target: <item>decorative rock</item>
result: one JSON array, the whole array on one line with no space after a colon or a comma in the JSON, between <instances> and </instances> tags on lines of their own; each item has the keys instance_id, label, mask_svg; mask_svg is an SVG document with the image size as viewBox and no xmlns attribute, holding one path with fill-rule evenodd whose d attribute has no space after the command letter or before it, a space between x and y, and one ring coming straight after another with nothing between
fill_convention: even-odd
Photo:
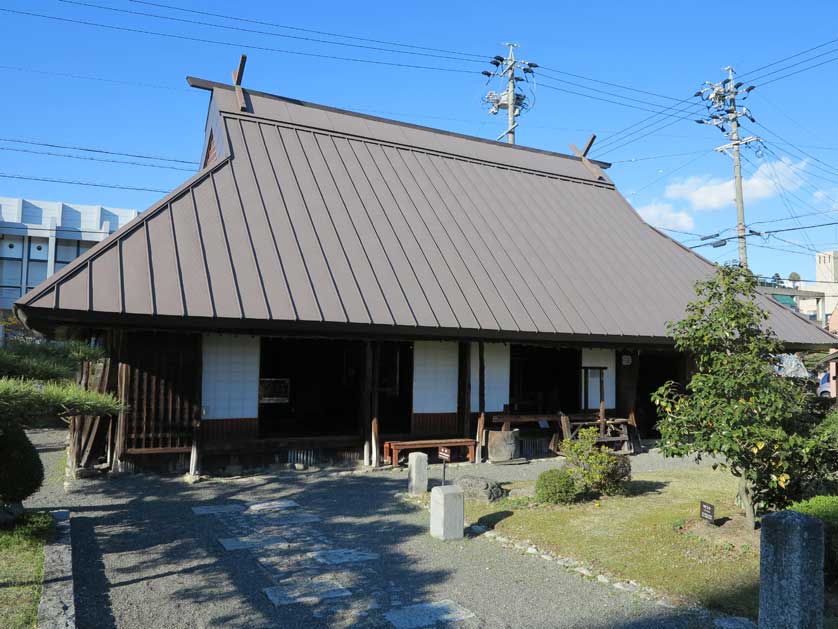
<instances>
[{"instance_id":1,"label":"decorative rock","mask_svg":"<svg viewBox=\"0 0 838 629\"><path fill-rule=\"evenodd\" d=\"M604 584L609 584L610 580L605 576L600 574L601 575L597 575L597 581Z\"/></svg>"},{"instance_id":2,"label":"decorative rock","mask_svg":"<svg viewBox=\"0 0 838 629\"><path fill-rule=\"evenodd\" d=\"M792 511L784 511L766 515L761 522L759 629L790 628L790 629L823 627L824 591L824 526L819 519Z\"/></svg>"},{"instance_id":3,"label":"decorative rock","mask_svg":"<svg viewBox=\"0 0 838 629\"><path fill-rule=\"evenodd\" d=\"M576 568L577 572L584 576L589 577L593 576L593 574L591 571L584 567L581 566Z\"/></svg>"},{"instance_id":4,"label":"decorative rock","mask_svg":"<svg viewBox=\"0 0 838 629\"><path fill-rule=\"evenodd\" d=\"M613 584L614 588L629 592L634 592L638 590L638 586L631 583L623 582L618 582Z\"/></svg>"},{"instance_id":5,"label":"decorative rock","mask_svg":"<svg viewBox=\"0 0 838 629\"><path fill-rule=\"evenodd\" d=\"M487 503L496 501L504 497L506 493L497 482L485 478L473 476L464 476L456 481L457 485L462 488L465 498Z\"/></svg>"},{"instance_id":6,"label":"decorative rock","mask_svg":"<svg viewBox=\"0 0 838 629\"><path fill-rule=\"evenodd\" d=\"M488 456L490 462L504 462L520 458L520 442L518 429L510 431L488 431Z\"/></svg>"},{"instance_id":7,"label":"decorative rock","mask_svg":"<svg viewBox=\"0 0 838 629\"><path fill-rule=\"evenodd\" d=\"M534 554L539 554L539 550L535 547L531 546L526 549L526 553L529 554L536 555Z\"/></svg>"},{"instance_id":8,"label":"decorative rock","mask_svg":"<svg viewBox=\"0 0 838 629\"><path fill-rule=\"evenodd\" d=\"M420 452L411 452L408 457L408 490L411 495L423 495L427 493L428 489L428 454Z\"/></svg>"},{"instance_id":9,"label":"decorative rock","mask_svg":"<svg viewBox=\"0 0 838 629\"><path fill-rule=\"evenodd\" d=\"M554 559L551 555L546 554L542 554L540 557L544 560L551 561Z\"/></svg>"},{"instance_id":10,"label":"decorative rock","mask_svg":"<svg viewBox=\"0 0 838 629\"><path fill-rule=\"evenodd\" d=\"M452 485L434 487L431 492L430 509L431 513L430 520L430 533L432 537L443 540L453 540L462 539L464 535L464 498L462 488Z\"/></svg>"}]
</instances>

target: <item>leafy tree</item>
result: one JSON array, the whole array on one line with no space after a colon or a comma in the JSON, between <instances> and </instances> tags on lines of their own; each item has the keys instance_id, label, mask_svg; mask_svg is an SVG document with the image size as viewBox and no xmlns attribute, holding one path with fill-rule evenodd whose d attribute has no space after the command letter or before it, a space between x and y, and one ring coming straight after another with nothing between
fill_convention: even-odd
<instances>
[{"instance_id":1,"label":"leafy tree","mask_svg":"<svg viewBox=\"0 0 838 629\"><path fill-rule=\"evenodd\" d=\"M799 273L795 272L791 272L788 277L788 280L793 282L797 282L801 281L801 277Z\"/></svg>"},{"instance_id":2,"label":"leafy tree","mask_svg":"<svg viewBox=\"0 0 838 629\"><path fill-rule=\"evenodd\" d=\"M755 302L757 279L746 269L735 266L720 266L712 278L696 283L697 299L688 305L685 319L668 325L677 349L693 356L697 370L684 392L674 382L668 382L655 392L653 399L659 411L663 453L668 456L694 455L698 461L704 455L719 456L720 463L739 479L739 498L749 524L754 527L756 515L764 510L780 508L799 498L809 484L824 476L836 463L827 432L818 430L813 397L803 383L777 375L775 357L782 351L780 342L767 325L767 313Z\"/></svg>"}]
</instances>

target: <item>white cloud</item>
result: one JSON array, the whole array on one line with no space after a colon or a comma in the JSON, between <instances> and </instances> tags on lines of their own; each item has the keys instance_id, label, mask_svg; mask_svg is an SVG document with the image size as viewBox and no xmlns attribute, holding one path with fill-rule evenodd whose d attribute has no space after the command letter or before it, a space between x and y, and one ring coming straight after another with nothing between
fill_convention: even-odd
<instances>
[{"instance_id":1,"label":"white cloud","mask_svg":"<svg viewBox=\"0 0 838 629\"><path fill-rule=\"evenodd\" d=\"M668 185L664 195L670 199L686 200L694 210L715 210L734 205L734 183L732 178L726 180L704 176L693 176ZM797 171L805 169L806 161L795 163L785 159L781 161L768 162L761 164L752 176L743 178L743 191L746 202L771 198L780 194L782 190L793 191L804 185Z\"/></svg>"},{"instance_id":2,"label":"white cloud","mask_svg":"<svg viewBox=\"0 0 838 629\"><path fill-rule=\"evenodd\" d=\"M693 229L694 225L693 219L686 211L674 211L672 205L667 203L652 203L637 209L640 216L649 223L657 227L687 231Z\"/></svg>"}]
</instances>

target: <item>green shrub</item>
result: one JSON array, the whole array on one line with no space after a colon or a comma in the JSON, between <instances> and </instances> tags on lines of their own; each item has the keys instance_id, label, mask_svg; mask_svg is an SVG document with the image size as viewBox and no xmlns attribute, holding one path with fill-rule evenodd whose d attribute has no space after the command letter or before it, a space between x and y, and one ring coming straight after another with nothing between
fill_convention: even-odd
<instances>
[{"instance_id":1,"label":"green shrub","mask_svg":"<svg viewBox=\"0 0 838 629\"><path fill-rule=\"evenodd\" d=\"M795 503L788 509L816 517L823 521L825 529L826 547L825 567L826 577L829 582L838 582L838 496L817 496L810 499Z\"/></svg>"},{"instance_id":2,"label":"green shrub","mask_svg":"<svg viewBox=\"0 0 838 629\"><path fill-rule=\"evenodd\" d=\"M79 341L56 342L52 341L37 341L29 339L9 340L7 346L0 349L0 376L13 377L25 377L40 380L69 380L74 378L82 361L101 359L104 355L102 350Z\"/></svg>"},{"instance_id":3,"label":"green shrub","mask_svg":"<svg viewBox=\"0 0 838 629\"><path fill-rule=\"evenodd\" d=\"M43 416L100 415L115 415L121 409L118 401L111 395L83 389L74 383L62 382L49 382L45 383L13 378L0 378L0 428L10 422L24 422L29 418Z\"/></svg>"},{"instance_id":4,"label":"green shrub","mask_svg":"<svg viewBox=\"0 0 838 629\"><path fill-rule=\"evenodd\" d=\"M550 469L541 473L537 479L535 489L535 498L537 502L553 504L567 504L576 500L582 492L574 474L566 469Z\"/></svg>"},{"instance_id":5,"label":"green shrub","mask_svg":"<svg viewBox=\"0 0 838 629\"><path fill-rule=\"evenodd\" d=\"M38 453L20 426L12 424L3 428L0 437L0 503L11 503L20 502L34 493L41 486L44 476L44 471Z\"/></svg>"},{"instance_id":6,"label":"green shrub","mask_svg":"<svg viewBox=\"0 0 838 629\"><path fill-rule=\"evenodd\" d=\"M587 491L609 495L619 493L625 481L630 480L631 466L628 457L614 454L602 448L596 443L599 432L596 426L579 430L578 440L565 440L562 444L562 452L566 456L570 470L577 478L580 485Z\"/></svg>"}]
</instances>

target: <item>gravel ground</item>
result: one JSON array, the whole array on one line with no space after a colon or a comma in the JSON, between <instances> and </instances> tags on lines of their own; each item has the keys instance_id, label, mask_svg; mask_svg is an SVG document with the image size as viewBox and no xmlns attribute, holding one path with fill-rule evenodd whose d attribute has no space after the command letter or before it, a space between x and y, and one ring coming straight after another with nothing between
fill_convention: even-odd
<instances>
[{"instance_id":1,"label":"gravel ground","mask_svg":"<svg viewBox=\"0 0 838 629\"><path fill-rule=\"evenodd\" d=\"M404 472L382 472L334 477L324 472L295 472L208 481L189 486L179 478L134 474L107 480L73 481L68 494L62 489L63 431L44 429L29 433L44 459L48 483L25 504L31 508L69 508L72 512L73 557L78 627L280 627L391 626L384 614L415 604L451 601L475 615L454 624L463 627L679 627L712 625L712 620L688 610L670 609L568 572L551 561L509 549L480 536L458 542L438 542L427 535L428 513L394 497L407 488ZM295 551L277 545L245 550L224 550L218 539L250 534L259 539L279 530L299 550L351 548L378 554L378 560L330 566L311 560L293 563ZM304 578L330 576L349 589L352 595L326 603L273 606L262 591L299 572ZM278 525L280 515L194 515L192 506L246 504L289 498L300 504L294 512L318 516L321 520L300 526ZM504 480L534 478L555 460L518 466L466 466L449 469L453 476L476 473ZM652 453L633 459L652 469L663 461Z\"/></svg>"}]
</instances>

